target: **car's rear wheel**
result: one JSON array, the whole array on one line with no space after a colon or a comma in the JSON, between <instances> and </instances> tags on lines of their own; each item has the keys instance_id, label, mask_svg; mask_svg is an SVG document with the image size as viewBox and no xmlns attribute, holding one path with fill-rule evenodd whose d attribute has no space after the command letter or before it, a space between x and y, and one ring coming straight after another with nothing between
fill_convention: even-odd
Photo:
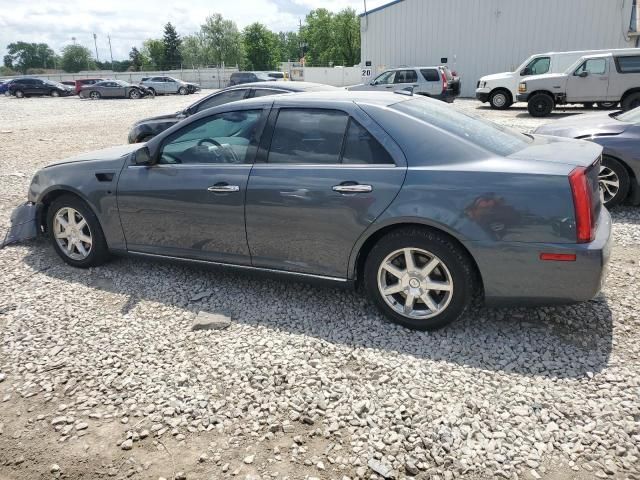
<instances>
[{"instance_id":1,"label":"car's rear wheel","mask_svg":"<svg viewBox=\"0 0 640 480\"><path fill-rule=\"evenodd\" d=\"M614 207L622 203L626 198L628 194L630 186L630 178L626 169L622 163L612 157L604 156L598 177L599 187L602 202L608 208Z\"/></svg>"},{"instance_id":2,"label":"car's rear wheel","mask_svg":"<svg viewBox=\"0 0 640 480\"><path fill-rule=\"evenodd\" d=\"M636 108L640 106L640 92L636 92L628 95L624 97L621 103L622 110L627 111Z\"/></svg>"},{"instance_id":3,"label":"car's rear wheel","mask_svg":"<svg viewBox=\"0 0 640 480\"><path fill-rule=\"evenodd\" d=\"M16 90L14 93L15 97L18 98L24 98L25 96L23 91L21 90Z\"/></svg>"},{"instance_id":4,"label":"car's rear wheel","mask_svg":"<svg viewBox=\"0 0 640 480\"><path fill-rule=\"evenodd\" d=\"M504 90L498 90L491 93L488 99L491 107L495 109L502 110L507 108L511 106L513 102L510 94Z\"/></svg>"},{"instance_id":5,"label":"car's rear wheel","mask_svg":"<svg viewBox=\"0 0 640 480\"><path fill-rule=\"evenodd\" d=\"M135 89L132 89L129 94L129 98L134 100L137 99L141 98L141 94L139 90Z\"/></svg>"},{"instance_id":6,"label":"car's rear wheel","mask_svg":"<svg viewBox=\"0 0 640 480\"><path fill-rule=\"evenodd\" d=\"M597 102L597 108L600 109L612 109L616 107L618 103L619 102Z\"/></svg>"},{"instance_id":7,"label":"car's rear wheel","mask_svg":"<svg viewBox=\"0 0 640 480\"><path fill-rule=\"evenodd\" d=\"M109 257L108 247L98 220L95 215L85 202L73 195L63 195L52 202L47 211L47 230L50 235L54 249L65 262L76 267L85 268L99 265L107 261Z\"/></svg>"},{"instance_id":8,"label":"car's rear wheel","mask_svg":"<svg viewBox=\"0 0 640 480\"><path fill-rule=\"evenodd\" d=\"M156 96L156 92L153 88L149 88L149 93L150 91L151 96L155 97Z\"/></svg>"},{"instance_id":9,"label":"car's rear wheel","mask_svg":"<svg viewBox=\"0 0 640 480\"><path fill-rule=\"evenodd\" d=\"M182 95L186 95L188 92L186 87L180 87L178 91L179 94Z\"/></svg>"},{"instance_id":10,"label":"car's rear wheel","mask_svg":"<svg viewBox=\"0 0 640 480\"><path fill-rule=\"evenodd\" d=\"M51 97L60 97L60 95L59 91L56 90L52 90L50 94Z\"/></svg>"},{"instance_id":11,"label":"car's rear wheel","mask_svg":"<svg viewBox=\"0 0 640 480\"><path fill-rule=\"evenodd\" d=\"M89 97L90 99L97 100L101 98L101 94L100 93L96 91L92 91L91 93L90 91Z\"/></svg>"},{"instance_id":12,"label":"car's rear wheel","mask_svg":"<svg viewBox=\"0 0 640 480\"><path fill-rule=\"evenodd\" d=\"M543 93L539 93L533 95L528 101L528 110L530 114L535 117L544 117L549 115L553 110L555 106L555 102L551 96Z\"/></svg>"},{"instance_id":13,"label":"car's rear wheel","mask_svg":"<svg viewBox=\"0 0 640 480\"><path fill-rule=\"evenodd\" d=\"M369 297L384 314L394 322L411 329L426 330L439 328L459 318L472 301L474 290L474 270L466 253L446 236L436 231L417 227L399 229L388 234L378 241L367 256L364 271L364 286Z\"/></svg>"}]
</instances>

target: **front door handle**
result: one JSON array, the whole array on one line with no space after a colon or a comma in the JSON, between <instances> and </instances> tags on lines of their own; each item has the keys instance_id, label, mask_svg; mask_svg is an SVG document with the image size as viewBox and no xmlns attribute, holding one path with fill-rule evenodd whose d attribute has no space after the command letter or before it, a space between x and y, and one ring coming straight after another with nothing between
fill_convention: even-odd
<instances>
[{"instance_id":1,"label":"front door handle","mask_svg":"<svg viewBox=\"0 0 640 480\"><path fill-rule=\"evenodd\" d=\"M207 188L208 192L219 193L223 193L238 192L241 188L237 185L230 185L226 183L218 183L214 185Z\"/></svg>"},{"instance_id":2,"label":"front door handle","mask_svg":"<svg viewBox=\"0 0 640 480\"><path fill-rule=\"evenodd\" d=\"M364 193L371 192L373 189L371 185L355 184L341 184L332 187L333 191L341 193Z\"/></svg>"}]
</instances>

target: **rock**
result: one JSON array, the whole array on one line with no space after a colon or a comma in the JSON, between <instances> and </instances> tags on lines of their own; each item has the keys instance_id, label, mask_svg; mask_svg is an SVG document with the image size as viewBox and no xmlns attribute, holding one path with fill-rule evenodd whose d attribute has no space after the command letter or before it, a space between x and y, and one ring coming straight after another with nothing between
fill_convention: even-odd
<instances>
[{"instance_id":1,"label":"rock","mask_svg":"<svg viewBox=\"0 0 640 480\"><path fill-rule=\"evenodd\" d=\"M5 374L0 372L0 383L5 381L4 380L6 379L6 375Z\"/></svg>"},{"instance_id":2,"label":"rock","mask_svg":"<svg viewBox=\"0 0 640 480\"><path fill-rule=\"evenodd\" d=\"M231 324L231 318L225 315L205 312L201 311L197 315L193 322L191 330L193 331L206 330L220 330L228 328Z\"/></svg>"},{"instance_id":3,"label":"rock","mask_svg":"<svg viewBox=\"0 0 640 480\"><path fill-rule=\"evenodd\" d=\"M80 431L88 428L88 424L84 422L80 422L75 425L76 430Z\"/></svg>"},{"instance_id":4,"label":"rock","mask_svg":"<svg viewBox=\"0 0 640 480\"><path fill-rule=\"evenodd\" d=\"M128 439L124 441L123 441L120 446L122 450L131 450L133 446L133 441L132 439Z\"/></svg>"},{"instance_id":5,"label":"rock","mask_svg":"<svg viewBox=\"0 0 640 480\"><path fill-rule=\"evenodd\" d=\"M385 479L395 479L396 477L394 470L391 466L373 458L369 460L367 464L370 469Z\"/></svg>"},{"instance_id":6,"label":"rock","mask_svg":"<svg viewBox=\"0 0 640 480\"><path fill-rule=\"evenodd\" d=\"M530 469L530 474L533 478L537 480L541 479L541 477L539 473L536 470L532 469L531 471Z\"/></svg>"},{"instance_id":7,"label":"rock","mask_svg":"<svg viewBox=\"0 0 640 480\"><path fill-rule=\"evenodd\" d=\"M59 472L60 470L60 466L57 464L52 464L50 467L50 472L52 473Z\"/></svg>"},{"instance_id":8,"label":"rock","mask_svg":"<svg viewBox=\"0 0 640 480\"><path fill-rule=\"evenodd\" d=\"M419 469L413 461L407 461L405 464L405 470L407 474L416 476L419 473Z\"/></svg>"},{"instance_id":9,"label":"rock","mask_svg":"<svg viewBox=\"0 0 640 480\"><path fill-rule=\"evenodd\" d=\"M51 422L51 423L53 426L62 425L67 423L67 417L65 416L60 416L58 417L54 417Z\"/></svg>"},{"instance_id":10,"label":"rock","mask_svg":"<svg viewBox=\"0 0 640 480\"><path fill-rule=\"evenodd\" d=\"M187 476L185 472L181 471L180 471L175 474L175 480L187 480Z\"/></svg>"},{"instance_id":11,"label":"rock","mask_svg":"<svg viewBox=\"0 0 640 480\"><path fill-rule=\"evenodd\" d=\"M243 461L246 464L251 464L254 462L255 456L255 455L251 454L253 455L249 455L244 458Z\"/></svg>"}]
</instances>

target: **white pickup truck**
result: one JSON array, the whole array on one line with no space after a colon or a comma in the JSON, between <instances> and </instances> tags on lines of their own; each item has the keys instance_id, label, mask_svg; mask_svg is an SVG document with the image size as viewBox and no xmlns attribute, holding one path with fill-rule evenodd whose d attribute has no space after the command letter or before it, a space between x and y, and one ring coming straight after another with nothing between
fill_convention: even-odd
<instances>
[{"instance_id":1,"label":"white pickup truck","mask_svg":"<svg viewBox=\"0 0 640 480\"><path fill-rule=\"evenodd\" d=\"M549 115L558 104L581 104L609 102L615 104L620 102L623 112L640 106L640 52L633 54L610 54L583 56L562 74L548 74L526 79L520 82L518 89L517 101L528 102L528 111L532 116L541 117Z\"/></svg>"},{"instance_id":2,"label":"white pickup truck","mask_svg":"<svg viewBox=\"0 0 640 480\"><path fill-rule=\"evenodd\" d=\"M551 52L536 54L529 57L514 71L494 74L481 77L477 83L476 98L483 102L489 102L492 108L499 109L505 109L509 107L516 101L518 84L524 79L539 75L555 73L562 73L582 56L611 53L616 54L630 53L639 55L640 49L632 48L625 49ZM605 103L599 106L607 108L613 105Z\"/></svg>"}]
</instances>

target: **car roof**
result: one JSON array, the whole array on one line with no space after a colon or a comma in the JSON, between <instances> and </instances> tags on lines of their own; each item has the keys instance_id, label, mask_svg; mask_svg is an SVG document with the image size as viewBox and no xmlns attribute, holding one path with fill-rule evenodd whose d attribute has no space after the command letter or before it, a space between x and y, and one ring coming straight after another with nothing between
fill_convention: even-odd
<instances>
[{"instance_id":1,"label":"car roof","mask_svg":"<svg viewBox=\"0 0 640 480\"><path fill-rule=\"evenodd\" d=\"M246 83L226 88L220 91L223 91L246 88L259 88L280 89L293 92L322 91L333 91L342 90L340 88L324 84L309 82L274 81L268 82L254 82Z\"/></svg>"},{"instance_id":2,"label":"car roof","mask_svg":"<svg viewBox=\"0 0 640 480\"><path fill-rule=\"evenodd\" d=\"M262 104L267 101L280 103L284 102L288 105L297 105L304 106L319 103L335 104L348 102L352 103L373 105L385 107L394 104L411 99L413 96L396 93L386 92L358 91L349 91L341 89L336 89L336 91L325 91L293 92L289 95L285 95L269 97L260 97L238 101L232 103L242 103L243 105Z\"/></svg>"}]
</instances>

